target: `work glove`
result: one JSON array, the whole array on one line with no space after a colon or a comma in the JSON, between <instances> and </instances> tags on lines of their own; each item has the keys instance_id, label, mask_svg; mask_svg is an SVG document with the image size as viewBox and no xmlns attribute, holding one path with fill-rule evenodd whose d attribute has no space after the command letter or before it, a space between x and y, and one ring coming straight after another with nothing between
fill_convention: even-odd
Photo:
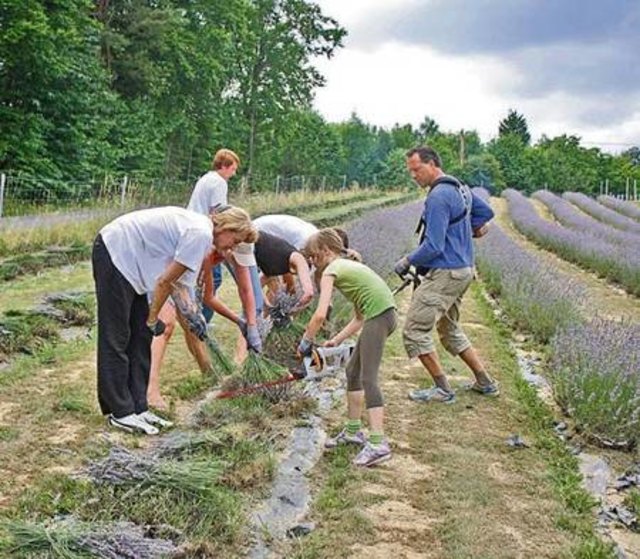
<instances>
[{"instance_id":1,"label":"work glove","mask_svg":"<svg viewBox=\"0 0 640 559\"><path fill-rule=\"evenodd\" d=\"M204 341L207 336L207 324L202 314L198 313L191 313L185 316L185 320L187 324L189 329L199 340Z\"/></svg>"},{"instance_id":2,"label":"work glove","mask_svg":"<svg viewBox=\"0 0 640 559\"><path fill-rule=\"evenodd\" d=\"M245 337L249 349L254 351L257 353L261 353L262 349L262 340L256 325L248 325L246 331Z\"/></svg>"},{"instance_id":3,"label":"work glove","mask_svg":"<svg viewBox=\"0 0 640 559\"><path fill-rule=\"evenodd\" d=\"M151 332L154 337L160 336L164 333L166 328L166 324L162 320L158 319L152 323L147 323L147 326Z\"/></svg>"},{"instance_id":4,"label":"work glove","mask_svg":"<svg viewBox=\"0 0 640 559\"><path fill-rule=\"evenodd\" d=\"M236 322L242 334L245 339L247 336L247 322L243 318L239 318Z\"/></svg>"},{"instance_id":5,"label":"work glove","mask_svg":"<svg viewBox=\"0 0 640 559\"><path fill-rule=\"evenodd\" d=\"M297 348L297 352L300 357L306 357L311 356L313 347L313 343L309 340L303 337L299 344Z\"/></svg>"},{"instance_id":6,"label":"work glove","mask_svg":"<svg viewBox=\"0 0 640 559\"><path fill-rule=\"evenodd\" d=\"M404 276L410 271L411 264L406 256L404 256L395 264L394 269L395 273L404 279Z\"/></svg>"}]
</instances>

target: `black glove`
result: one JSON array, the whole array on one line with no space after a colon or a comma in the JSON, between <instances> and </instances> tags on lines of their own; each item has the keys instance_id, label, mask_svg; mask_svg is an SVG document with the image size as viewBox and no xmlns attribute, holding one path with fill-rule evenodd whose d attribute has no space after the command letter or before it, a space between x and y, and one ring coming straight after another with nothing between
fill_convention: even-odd
<instances>
[{"instance_id":1,"label":"black glove","mask_svg":"<svg viewBox=\"0 0 640 559\"><path fill-rule=\"evenodd\" d=\"M193 313L185 316L185 320L190 330L199 340L204 341L207 336L207 325L205 320L202 314Z\"/></svg>"},{"instance_id":2,"label":"black glove","mask_svg":"<svg viewBox=\"0 0 640 559\"><path fill-rule=\"evenodd\" d=\"M307 357L312 355L313 343L309 340L303 337L299 344L297 348L297 352L300 357Z\"/></svg>"},{"instance_id":3,"label":"black glove","mask_svg":"<svg viewBox=\"0 0 640 559\"><path fill-rule=\"evenodd\" d=\"M404 256L395 264L394 269L395 273L399 275L402 279L410 271L411 264L406 256Z\"/></svg>"},{"instance_id":4,"label":"black glove","mask_svg":"<svg viewBox=\"0 0 640 559\"><path fill-rule=\"evenodd\" d=\"M160 336L164 333L166 328L166 324L162 320L158 319L152 323L147 323L147 326L151 332L154 337Z\"/></svg>"}]
</instances>

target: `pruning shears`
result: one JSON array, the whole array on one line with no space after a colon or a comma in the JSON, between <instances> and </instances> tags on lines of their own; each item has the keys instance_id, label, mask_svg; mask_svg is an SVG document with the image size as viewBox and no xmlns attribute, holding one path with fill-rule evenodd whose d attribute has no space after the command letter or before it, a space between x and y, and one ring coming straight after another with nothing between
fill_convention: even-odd
<instances>
[{"instance_id":1,"label":"pruning shears","mask_svg":"<svg viewBox=\"0 0 640 559\"><path fill-rule=\"evenodd\" d=\"M394 296L401 292L408 286L412 284L416 288L420 285L421 281L417 274L413 271L409 270L404 276L400 276L402 283L391 292Z\"/></svg>"}]
</instances>

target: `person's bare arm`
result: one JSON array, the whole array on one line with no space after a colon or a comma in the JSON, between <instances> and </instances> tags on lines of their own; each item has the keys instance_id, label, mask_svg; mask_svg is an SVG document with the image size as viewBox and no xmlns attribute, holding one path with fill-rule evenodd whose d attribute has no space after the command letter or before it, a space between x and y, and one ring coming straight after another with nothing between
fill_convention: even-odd
<instances>
[{"instance_id":1,"label":"person's bare arm","mask_svg":"<svg viewBox=\"0 0 640 559\"><path fill-rule=\"evenodd\" d=\"M294 269L297 274L301 284L303 292L297 307L299 309L304 307L312 300L314 293L313 283L311 278L309 266L306 260L300 252L293 252L290 257L290 266Z\"/></svg>"},{"instance_id":2,"label":"person's bare arm","mask_svg":"<svg viewBox=\"0 0 640 559\"><path fill-rule=\"evenodd\" d=\"M188 270L186 266L176 261L172 261L156 282L148 315L147 323L150 324L157 322L159 312L177 283L177 280Z\"/></svg>"},{"instance_id":3,"label":"person's bare arm","mask_svg":"<svg viewBox=\"0 0 640 559\"><path fill-rule=\"evenodd\" d=\"M362 315L356 312L356 314L348 324L337 334L330 340L323 345L328 346L334 346L339 345L345 340L354 335L362 328L364 321Z\"/></svg>"},{"instance_id":4,"label":"person's bare arm","mask_svg":"<svg viewBox=\"0 0 640 559\"><path fill-rule=\"evenodd\" d=\"M213 266L208 261L203 279L203 303L215 312L229 320L237 323L239 319L239 316L223 302L219 298L216 293L215 287L212 275L212 270Z\"/></svg>"},{"instance_id":5,"label":"person's bare arm","mask_svg":"<svg viewBox=\"0 0 640 559\"><path fill-rule=\"evenodd\" d=\"M323 275L320 284L320 294L318 304L316 309L306 328L304 335L305 339L312 341L320 330L326 318L331 300L333 290L334 276L328 275Z\"/></svg>"},{"instance_id":6,"label":"person's bare arm","mask_svg":"<svg viewBox=\"0 0 640 559\"><path fill-rule=\"evenodd\" d=\"M232 262L235 271L238 294L243 306L244 314L248 325L252 326L257 324L256 319L256 303L252 284L250 271L248 267L241 266L234 262Z\"/></svg>"}]
</instances>

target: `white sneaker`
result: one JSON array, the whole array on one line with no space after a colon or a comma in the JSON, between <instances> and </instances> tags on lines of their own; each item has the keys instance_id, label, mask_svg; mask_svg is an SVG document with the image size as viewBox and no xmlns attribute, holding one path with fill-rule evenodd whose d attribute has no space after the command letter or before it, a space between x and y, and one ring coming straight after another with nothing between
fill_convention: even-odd
<instances>
[{"instance_id":1,"label":"white sneaker","mask_svg":"<svg viewBox=\"0 0 640 559\"><path fill-rule=\"evenodd\" d=\"M173 422L166 420L147 410L137 415L137 418L151 425L156 425L162 428L171 428L174 424Z\"/></svg>"},{"instance_id":2,"label":"white sneaker","mask_svg":"<svg viewBox=\"0 0 640 559\"><path fill-rule=\"evenodd\" d=\"M158 435L159 429L139 418L136 414L131 414L118 418L117 418L111 414L108 419L110 425L121 429L131 433L143 433L149 435Z\"/></svg>"}]
</instances>

